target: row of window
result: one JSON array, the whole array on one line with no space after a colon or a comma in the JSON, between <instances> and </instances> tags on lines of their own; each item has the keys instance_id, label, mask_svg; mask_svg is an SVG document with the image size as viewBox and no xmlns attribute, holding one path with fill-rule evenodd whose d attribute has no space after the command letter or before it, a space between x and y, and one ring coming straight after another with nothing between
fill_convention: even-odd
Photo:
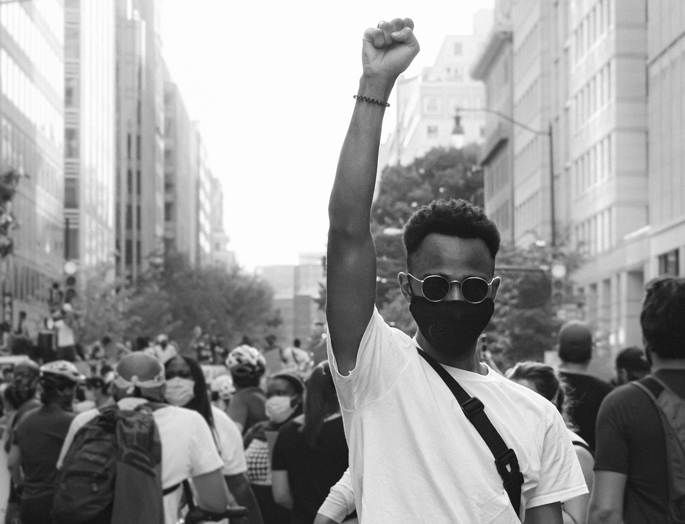
<instances>
[{"instance_id":1,"label":"row of window","mask_svg":"<svg viewBox=\"0 0 685 524\"><path fill-rule=\"evenodd\" d=\"M21 262L13 264L5 281L6 291L8 291L13 295L14 299L23 301L34 300L45 302L47 301L47 291L49 287L48 277L32 268L23 266Z\"/></svg>"},{"instance_id":2,"label":"row of window","mask_svg":"<svg viewBox=\"0 0 685 524\"><path fill-rule=\"evenodd\" d=\"M539 225L543 220L540 197L541 197L540 191L536 191L527 198L527 199L516 206L516 221L515 225L517 238L518 237L525 235L528 230L537 230Z\"/></svg>"},{"instance_id":3,"label":"row of window","mask_svg":"<svg viewBox=\"0 0 685 524\"><path fill-rule=\"evenodd\" d=\"M9 3L3 6L2 17L2 24L17 44L27 55L31 63L47 81L56 93L61 93L64 80L64 71L61 57L57 50L47 41L43 33L19 3ZM59 33L64 32L61 27Z\"/></svg>"},{"instance_id":4,"label":"row of window","mask_svg":"<svg viewBox=\"0 0 685 524\"><path fill-rule=\"evenodd\" d=\"M2 92L41 133L59 149L62 149L64 122L61 108L55 107L45 95L17 64L3 48L0 52L0 88Z\"/></svg>"},{"instance_id":5,"label":"row of window","mask_svg":"<svg viewBox=\"0 0 685 524\"><path fill-rule=\"evenodd\" d=\"M612 148L613 144L612 135L609 134L596 143L581 156L573 162L571 173L572 195L577 198L594 185L608 179L612 176L613 166L613 155Z\"/></svg>"},{"instance_id":6,"label":"row of window","mask_svg":"<svg viewBox=\"0 0 685 524\"><path fill-rule=\"evenodd\" d=\"M615 245L615 215L614 208L610 207L600 212L575 226L573 231L574 235L574 244L578 247L579 251L591 256L604 252L608 250Z\"/></svg>"},{"instance_id":7,"label":"row of window","mask_svg":"<svg viewBox=\"0 0 685 524\"><path fill-rule=\"evenodd\" d=\"M607 31L611 27L612 19L613 0L598 0L593 7L580 22L573 33L573 45L575 62L579 62L592 47Z\"/></svg>"},{"instance_id":8,"label":"row of window","mask_svg":"<svg viewBox=\"0 0 685 524\"><path fill-rule=\"evenodd\" d=\"M574 129L578 130L582 128L592 116L612 100L614 93L614 82L613 75L615 72L610 59L575 95L573 99L575 111L575 122Z\"/></svg>"},{"instance_id":9,"label":"row of window","mask_svg":"<svg viewBox=\"0 0 685 524\"><path fill-rule=\"evenodd\" d=\"M498 192L505 188L510 186L510 178L509 174L510 170L508 148L503 148L492 161L488 164L487 168L485 184L485 196L486 200L493 198Z\"/></svg>"}]
</instances>

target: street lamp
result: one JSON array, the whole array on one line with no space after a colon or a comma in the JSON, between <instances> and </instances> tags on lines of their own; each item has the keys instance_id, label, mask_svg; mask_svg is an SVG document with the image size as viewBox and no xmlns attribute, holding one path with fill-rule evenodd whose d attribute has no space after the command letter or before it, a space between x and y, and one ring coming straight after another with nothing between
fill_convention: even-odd
<instances>
[{"instance_id":1,"label":"street lamp","mask_svg":"<svg viewBox=\"0 0 685 524\"><path fill-rule=\"evenodd\" d=\"M550 187L550 206L551 228L550 243L552 248L556 247L556 231L555 190L554 163L553 148L553 127L551 121L547 131L532 128L516 120L505 114L495 110L487 108L461 108L457 107L455 110L455 127L453 131L453 136L457 135L459 131L463 137L463 129L460 122L460 111L477 112L482 112L494 114L500 118L509 122L536 135L549 137Z\"/></svg>"}]
</instances>

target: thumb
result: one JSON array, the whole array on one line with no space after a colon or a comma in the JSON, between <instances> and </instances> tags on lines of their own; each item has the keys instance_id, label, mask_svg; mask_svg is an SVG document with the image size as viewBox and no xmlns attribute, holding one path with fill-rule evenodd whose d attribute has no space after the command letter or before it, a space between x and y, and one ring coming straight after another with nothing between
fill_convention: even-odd
<instances>
[{"instance_id":1,"label":"thumb","mask_svg":"<svg viewBox=\"0 0 685 524\"><path fill-rule=\"evenodd\" d=\"M417 53L420 49L419 43L410 27L404 27L403 29L394 32L390 35L393 41L407 45L408 47L415 48Z\"/></svg>"}]
</instances>

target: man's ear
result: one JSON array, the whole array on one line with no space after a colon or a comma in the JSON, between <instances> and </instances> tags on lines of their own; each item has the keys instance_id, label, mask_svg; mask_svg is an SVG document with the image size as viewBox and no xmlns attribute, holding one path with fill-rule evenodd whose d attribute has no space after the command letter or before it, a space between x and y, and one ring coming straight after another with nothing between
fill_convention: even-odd
<instances>
[{"instance_id":1,"label":"man's ear","mask_svg":"<svg viewBox=\"0 0 685 524\"><path fill-rule=\"evenodd\" d=\"M501 281L500 277L495 277L492 282L492 297L491 297L493 301L497 298L496 297Z\"/></svg>"},{"instance_id":2,"label":"man's ear","mask_svg":"<svg viewBox=\"0 0 685 524\"><path fill-rule=\"evenodd\" d=\"M401 292L407 302L410 302L413 295L409 282L409 278L407 274L403 272L399 272L397 277Z\"/></svg>"}]
</instances>

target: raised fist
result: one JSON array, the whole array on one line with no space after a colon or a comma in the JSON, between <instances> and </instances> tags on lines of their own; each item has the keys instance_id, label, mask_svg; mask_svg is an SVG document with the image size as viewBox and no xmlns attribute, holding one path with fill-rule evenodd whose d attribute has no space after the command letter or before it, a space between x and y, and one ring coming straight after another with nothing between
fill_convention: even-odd
<instances>
[{"instance_id":1,"label":"raised fist","mask_svg":"<svg viewBox=\"0 0 685 524\"><path fill-rule=\"evenodd\" d=\"M413 32L414 22L409 18L402 19L396 18L389 22L380 22L376 28L370 28L365 31L363 41L362 60L364 75L370 78L389 78L393 80L406 70L421 48Z\"/></svg>"}]
</instances>

